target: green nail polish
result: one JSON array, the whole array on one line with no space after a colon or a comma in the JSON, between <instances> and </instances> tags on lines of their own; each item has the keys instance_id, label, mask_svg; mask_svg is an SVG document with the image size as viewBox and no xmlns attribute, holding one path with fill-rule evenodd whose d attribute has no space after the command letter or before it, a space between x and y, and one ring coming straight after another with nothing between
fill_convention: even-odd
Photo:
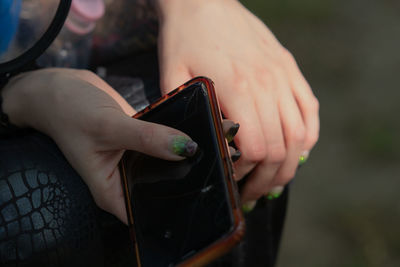
<instances>
[{"instance_id":1,"label":"green nail polish","mask_svg":"<svg viewBox=\"0 0 400 267\"><path fill-rule=\"evenodd\" d=\"M187 157L193 156L196 152L198 147L197 143L186 137L182 136L174 136L172 142L171 149L173 153L180 156Z\"/></svg>"},{"instance_id":2,"label":"green nail polish","mask_svg":"<svg viewBox=\"0 0 400 267\"><path fill-rule=\"evenodd\" d=\"M251 212L254 208L256 204L256 201L250 201L252 202L248 202L242 205L242 209L243 213L247 214L247 213Z\"/></svg>"},{"instance_id":3,"label":"green nail polish","mask_svg":"<svg viewBox=\"0 0 400 267\"><path fill-rule=\"evenodd\" d=\"M274 198L275 197L271 194L267 194L266 197L268 200L273 200Z\"/></svg>"},{"instance_id":4,"label":"green nail polish","mask_svg":"<svg viewBox=\"0 0 400 267\"><path fill-rule=\"evenodd\" d=\"M271 193L267 194L266 198L269 200L273 200L279 198L281 194L282 193Z\"/></svg>"},{"instance_id":5,"label":"green nail polish","mask_svg":"<svg viewBox=\"0 0 400 267\"><path fill-rule=\"evenodd\" d=\"M306 164L307 158L307 157L302 155L299 157L299 161L298 165L300 165L300 166L304 164L305 162Z\"/></svg>"},{"instance_id":6,"label":"green nail polish","mask_svg":"<svg viewBox=\"0 0 400 267\"><path fill-rule=\"evenodd\" d=\"M279 198L281 194L282 193L271 193L267 194L266 198L269 200L273 200Z\"/></svg>"},{"instance_id":7,"label":"green nail polish","mask_svg":"<svg viewBox=\"0 0 400 267\"><path fill-rule=\"evenodd\" d=\"M309 152L309 151L303 151L299 157L299 160L298 165L300 166L304 164L304 162L305 164L308 158Z\"/></svg>"},{"instance_id":8,"label":"green nail polish","mask_svg":"<svg viewBox=\"0 0 400 267\"><path fill-rule=\"evenodd\" d=\"M280 197L281 193L277 193L273 194L273 196L275 199Z\"/></svg>"},{"instance_id":9,"label":"green nail polish","mask_svg":"<svg viewBox=\"0 0 400 267\"><path fill-rule=\"evenodd\" d=\"M276 186L274 187L273 187L269 193L265 196L268 200L272 200L276 199L280 197L284 189L284 187L282 186Z\"/></svg>"}]
</instances>

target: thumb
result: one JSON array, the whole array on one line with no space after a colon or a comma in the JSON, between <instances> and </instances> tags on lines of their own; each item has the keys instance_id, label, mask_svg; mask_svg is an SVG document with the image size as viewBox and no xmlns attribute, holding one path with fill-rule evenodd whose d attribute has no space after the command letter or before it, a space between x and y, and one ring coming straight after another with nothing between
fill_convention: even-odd
<instances>
[{"instance_id":1,"label":"thumb","mask_svg":"<svg viewBox=\"0 0 400 267\"><path fill-rule=\"evenodd\" d=\"M123 116L119 115L118 118L113 119L107 127L112 127L112 131L106 131L107 135L106 139L111 147L108 149L121 149L134 150L155 157L167 160L181 160L187 157L193 156L196 152L198 147L197 143L184 133L178 130L159 124L143 121L129 117L123 114Z\"/></svg>"}]
</instances>

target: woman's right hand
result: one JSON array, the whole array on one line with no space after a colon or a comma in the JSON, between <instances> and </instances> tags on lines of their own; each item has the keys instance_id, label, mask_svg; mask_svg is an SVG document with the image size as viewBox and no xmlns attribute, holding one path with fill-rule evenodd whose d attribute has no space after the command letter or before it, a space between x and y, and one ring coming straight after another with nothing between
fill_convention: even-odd
<instances>
[{"instance_id":1,"label":"woman's right hand","mask_svg":"<svg viewBox=\"0 0 400 267\"><path fill-rule=\"evenodd\" d=\"M71 165L82 177L88 186L95 201L99 207L115 215L122 221L127 223L126 212L118 165L123 153L126 149L138 151L149 155L167 160L181 160L194 154L198 145L182 132L168 127L130 118L136 112L118 93L96 75L86 70L61 69L53 68L23 73L13 78L2 91L3 101L3 111L9 116L11 123L21 127L31 127L48 135L55 141Z\"/></svg>"}]
</instances>

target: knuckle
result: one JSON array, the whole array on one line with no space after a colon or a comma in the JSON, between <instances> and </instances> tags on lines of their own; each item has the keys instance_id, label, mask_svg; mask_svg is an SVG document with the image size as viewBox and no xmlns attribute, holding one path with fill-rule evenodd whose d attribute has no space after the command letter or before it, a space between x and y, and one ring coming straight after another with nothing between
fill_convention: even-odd
<instances>
[{"instance_id":1,"label":"knuckle","mask_svg":"<svg viewBox=\"0 0 400 267\"><path fill-rule=\"evenodd\" d=\"M308 105L310 110L318 112L320 107L320 105L318 99L314 96L312 96L310 100Z\"/></svg>"},{"instance_id":2,"label":"knuckle","mask_svg":"<svg viewBox=\"0 0 400 267\"><path fill-rule=\"evenodd\" d=\"M253 145L252 147L247 150L245 154L247 159L252 162L259 162L263 160L267 155L267 151L265 146L263 145Z\"/></svg>"},{"instance_id":3,"label":"knuckle","mask_svg":"<svg viewBox=\"0 0 400 267\"><path fill-rule=\"evenodd\" d=\"M266 86L270 85L276 78L278 73L278 70L276 69L269 69L268 67L264 67L257 70L256 73L257 80L259 80L261 84L265 85Z\"/></svg>"},{"instance_id":4,"label":"knuckle","mask_svg":"<svg viewBox=\"0 0 400 267\"><path fill-rule=\"evenodd\" d=\"M282 54L283 58L289 62L295 63L296 62L294 57L292 53L287 49L283 47L282 52Z\"/></svg>"},{"instance_id":5,"label":"knuckle","mask_svg":"<svg viewBox=\"0 0 400 267\"><path fill-rule=\"evenodd\" d=\"M153 144L155 132L155 127L149 124L144 124L141 128L139 132L139 143L142 149L150 146Z\"/></svg>"},{"instance_id":6,"label":"knuckle","mask_svg":"<svg viewBox=\"0 0 400 267\"><path fill-rule=\"evenodd\" d=\"M235 73L235 75L233 79L233 84L235 89L238 93L242 93L247 94L248 92L248 81L245 76L241 75L243 74Z\"/></svg>"},{"instance_id":7,"label":"knuckle","mask_svg":"<svg viewBox=\"0 0 400 267\"><path fill-rule=\"evenodd\" d=\"M114 140L117 129L116 124L115 117L109 114L100 113L96 112L92 112L88 114L82 114L79 121L79 128L85 133L96 141L100 142L100 143L104 142L108 143Z\"/></svg>"},{"instance_id":8,"label":"knuckle","mask_svg":"<svg viewBox=\"0 0 400 267\"><path fill-rule=\"evenodd\" d=\"M279 144L281 145L277 145L271 146L268 150L268 152L267 161L272 164L279 164L283 162L286 158L287 153L286 150L286 149L283 144Z\"/></svg>"},{"instance_id":9,"label":"knuckle","mask_svg":"<svg viewBox=\"0 0 400 267\"><path fill-rule=\"evenodd\" d=\"M88 120L82 120L83 124L83 127L86 128L87 132L93 136L94 136L101 139L106 139L109 137L113 136L113 135L115 128L112 126L113 120L109 118L106 116L99 116L95 115L86 119Z\"/></svg>"},{"instance_id":10,"label":"knuckle","mask_svg":"<svg viewBox=\"0 0 400 267\"><path fill-rule=\"evenodd\" d=\"M256 73L259 77L264 79L265 80L270 80L274 78L274 70L269 69L271 68L265 67L261 67L263 68L259 68L256 72Z\"/></svg>"}]
</instances>

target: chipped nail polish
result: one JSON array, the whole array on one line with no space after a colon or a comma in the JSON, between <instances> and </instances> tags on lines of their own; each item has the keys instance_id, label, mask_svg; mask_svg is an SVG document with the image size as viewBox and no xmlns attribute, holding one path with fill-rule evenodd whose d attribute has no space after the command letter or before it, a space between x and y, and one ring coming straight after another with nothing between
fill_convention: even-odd
<instances>
[{"instance_id":1,"label":"chipped nail polish","mask_svg":"<svg viewBox=\"0 0 400 267\"><path fill-rule=\"evenodd\" d=\"M241 152L238 150L236 150L232 155L231 153L231 158L233 162L236 162L241 156Z\"/></svg>"},{"instance_id":2,"label":"chipped nail polish","mask_svg":"<svg viewBox=\"0 0 400 267\"><path fill-rule=\"evenodd\" d=\"M247 202L242 205L242 209L243 213L248 213L252 211L256 205L257 202L255 201L251 201Z\"/></svg>"},{"instance_id":3,"label":"chipped nail polish","mask_svg":"<svg viewBox=\"0 0 400 267\"><path fill-rule=\"evenodd\" d=\"M305 151L299 156L299 160L298 165L300 166L306 163L307 159L308 159L309 151Z\"/></svg>"},{"instance_id":4,"label":"chipped nail polish","mask_svg":"<svg viewBox=\"0 0 400 267\"><path fill-rule=\"evenodd\" d=\"M265 197L269 200L271 200L279 198L282 193L284 189L284 187L282 186L275 186L277 187L273 187L270 191Z\"/></svg>"},{"instance_id":5,"label":"chipped nail polish","mask_svg":"<svg viewBox=\"0 0 400 267\"><path fill-rule=\"evenodd\" d=\"M240 127L241 126L237 123L235 123L235 124L231 126L225 134L225 136L228 142L229 143L233 141L233 139L237 133Z\"/></svg>"},{"instance_id":6,"label":"chipped nail polish","mask_svg":"<svg viewBox=\"0 0 400 267\"><path fill-rule=\"evenodd\" d=\"M184 157L189 157L193 156L196 152L198 148L198 144L189 138L184 136L174 136L171 143L170 150L175 154Z\"/></svg>"}]
</instances>

